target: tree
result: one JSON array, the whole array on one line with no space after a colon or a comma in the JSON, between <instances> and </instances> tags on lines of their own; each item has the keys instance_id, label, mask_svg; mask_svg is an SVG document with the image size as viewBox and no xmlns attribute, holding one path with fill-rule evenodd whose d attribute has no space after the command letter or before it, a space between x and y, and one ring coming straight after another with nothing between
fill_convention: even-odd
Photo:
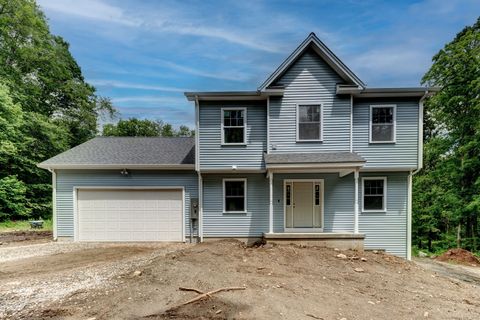
<instances>
[{"instance_id":1,"label":"tree","mask_svg":"<svg viewBox=\"0 0 480 320\"><path fill-rule=\"evenodd\" d=\"M33 0L0 0L0 168L1 194L9 199L0 200L1 210L8 211L3 217L19 217L28 214L46 217L51 214L51 187L50 172L37 168L36 164L84 141L96 135L98 118L102 116L108 117L116 115L109 99L96 95L95 88L88 84L83 77L81 70L69 51L69 45L60 37L51 34L45 17ZM24 204L25 210L11 206L13 199Z\"/></svg>"},{"instance_id":2,"label":"tree","mask_svg":"<svg viewBox=\"0 0 480 320\"><path fill-rule=\"evenodd\" d=\"M97 129L97 118L104 113L114 115L115 111L108 99L100 97L95 94L95 88L85 82L80 68L70 53L68 43L58 36L51 35L45 17L33 0L0 0L0 77L8 80L7 84L10 88L13 100L21 105L24 110L38 113L50 117L54 117L70 131L70 146L76 145L94 136Z\"/></svg>"},{"instance_id":3,"label":"tree","mask_svg":"<svg viewBox=\"0 0 480 320\"><path fill-rule=\"evenodd\" d=\"M104 124L102 135L105 136L151 136L149 137L158 136L164 137L183 136L194 136L194 131L183 125L179 127L179 130L175 130L172 125L159 120L152 120L144 119L130 118L126 120L120 120L115 124Z\"/></svg>"},{"instance_id":4,"label":"tree","mask_svg":"<svg viewBox=\"0 0 480 320\"><path fill-rule=\"evenodd\" d=\"M480 208L480 17L475 24L465 28L449 43L433 57L433 65L421 81L425 84L442 87L440 91L426 102L427 127L425 148L426 162L425 170L415 181L415 226L417 241L425 237L426 230L433 230L440 235L432 238L439 238L443 243L450 246L455 242L468 249L477 250L477 239L479 235L478 224Z\"/></svg>"}]
</instances>

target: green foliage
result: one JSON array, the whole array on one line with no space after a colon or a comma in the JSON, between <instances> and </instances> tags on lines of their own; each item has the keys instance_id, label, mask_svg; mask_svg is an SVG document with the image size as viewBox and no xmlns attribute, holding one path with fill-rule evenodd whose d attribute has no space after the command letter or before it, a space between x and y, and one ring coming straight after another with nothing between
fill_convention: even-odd
<instances>
[{"instance_id":1,"label":"green foliage","mask_svg":"<svg viewBox=\"0 0 480 320\"><path fill-rule=\"evenodd\" d=\"M102 117L110 117L116 115L109 99L97 96L93 87L84 81L80 68L70 53L68 44L60 37L51 35L45 17L33 0L0 0L0 178L2 182L2 196L7 198L1 198L0 220L28 215L47 217L51 214L51 182L50 173L35 166L40 162L82 142L94 136L97 132L97 118Z\"/></svg>"},{"instance_id":2,"label":"green foliage","mask_svg":"<svg viewBox=\"0 0 480 320\"><path fill-rule=\"evenodd\" d=\"M426 101L425 146L424 145L425 165L423 172L414 179L414 201L413 206L414 222L413 229L414 243L420 248L428 248L429 251L442 250L458 245L470 250L478 250L480 199L480 28L480 17L474 25L465 28L449 43L433 57L433 65L423 78L423 83L441 87L440 92Z\"/></svg>"},{"instance_id":3,"label":"green foliage","mask_svg":"<svg viewBox=\"0 0 480 320\"><path fill-rule=\"evenodd\" d=\"M30 224L28 220L5 220L7 221L0 222L0 232L17 231L26 230L30 230L31 228ZM43 221L43 227L40 229L35 229L45 231L52 230L53 228L52 220L48 219L44 220Z\"/></svg>"},{"instance_id":4,"label":"green foliage","mask_svg":"<svg viewBox=\"0 0 480 320\"><path fill-rule=\"evenodd\" d=\"M0 179L0 219L11 218L16 218L27 217L30 213L30 209L26 206L27 199L26 195L27 189L26 184L20 181L14 176L8 176Z\"/></svg>"},{"instance_id":5,"label":"green foliage","mask_svg":"<svg viewBox=\"0 0 480 320\"><path fill-rule=\"evenodd\" d=\"M104 124L103 129L102 136L140 136L149 137L160 136L164 137L187 136L193 136L195 131L190 129L186 126L180 126L178 130L175 130L172 125L159 120L154 121L146 119L131 118L126 120L120 120L115 124Z\"/></svg>"}]
</instances>

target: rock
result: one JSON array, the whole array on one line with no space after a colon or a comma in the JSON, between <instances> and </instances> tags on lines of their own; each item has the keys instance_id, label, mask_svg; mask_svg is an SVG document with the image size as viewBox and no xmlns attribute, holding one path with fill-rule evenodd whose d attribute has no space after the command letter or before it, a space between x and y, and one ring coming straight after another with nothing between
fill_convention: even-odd
<instances>
[{"instance_id":1,"label":"rock","mask_svg":"<svg viewBox=\"0 0 480 320\"><path fill-rule=\"evenodd\" d=\"M334 251L340 251L340 249L338 248L334 248Z\"/></svg>"},{"instance_id":2,"label":"rock","mask_svg":"<svg viewBox=\"0 0 480 320\"><path fill-rule=\"evenodd\" d=\"M378 250L374 250L372 251L374 254L378 254L380 252Z\"/></svg>"},{"instance_id":3,"label":"rock","mask_svg":"<svg viewBox=\"0 0 480 320\"><path fill-rule=\"evenodd\" d=\"M426 318L429 317L429 313L427 312L428 311L424 312L423 316Z\"/></svg>"},{"instance_id":4,"label":"rock","mask_svg":"<svg viewBox=\"0 0 480 320\"><path fill-rule=\"evenodd\" d=\"M365 257L361 257L361 259L360 260L364 262L368 261L367 260Z\"/></svg>"},{"instance_id":5,"label":"rock","mask_svg":"<svg viewBox=\"0 0 480 320\"><path fill-rule=\"evenodd\" d=\"M357 256L352 256L351 259L354 260L358 260L361 259Z\"/></svg>"},{"instance_id":6,"label":"rock","mask_svg":"<svg viewBox=\"0 0 480 320\"><path fill-rule=\"evenodd\" d=\"M368 301L369 304L374 305L375 305L375 302L371 301Z\"/></svg>"},{"instance_id":7,"label":"rock","mask_svg":"<svg viewBox=\"0 0 480 320\"><path fill-rule=\"evenodd\" d=\"M335 256L338 258L341 259L347 259L347 256L345 254L341 253Z\"/></svg>"},{"instance_id":8,"label":"rock","mask_svg":"<svg viewBox=\"0 0 480 320\"><path fill-rule=\"evenodd\" d=\"M3 245L3 242L0 242L0 245Z\"/></svg>"},{"instance_id":9,"label":"rock","mask_svg":"<svg viewBox=\"0 0 480 320\"><path fill-rule=\"evenodd\" d=\"M267 243L263 245L263 248L268 249L273 248L273 245L271 243Z\"/></svg>"},{"instance_id":10,"label":"rock","mask_svg":"<svg viewBox=\"0 0 480 320\"><path fill-rule=\"evenodd\" d=\"M364 272L364 269L360 268L354 268L354 271L357 272Z\"/></svg>"},{"instance_id":11,"label":"rock","mask_svg":"<svg viewBox=\"0 0 480 320\"><path fill-rule=\"evenodd\" d=\"M219 314L222 312L222 311L223 310L219 310L214 313Z\"/></svg>"},{"instance_id":12,"label":"rock","mask_svg":"<svg viewBox=\"0 0 480 320\"><path fill-rule=\"evenodd\" d=\"M418 254L419 257L423 258L428 257L428 254L422 251L419 251Z\"/></svg>"},{"instance_id":13,"label":"rock","mask_svg":"<svg viewBox=\"0 0 480 320\"><path fill-rule=\"evenodd\" d=\"M138 276L142 275L142 271L138 270L136 270L135 272L134 270L133 276Z\"/></svg>"},{"instance_id":14,"label":"rock","mask_svg":"<svg viewBox=\"0 0 480 320\"><path fill-rule=\"evenodd\" d=\"M92 317L87 319L85 320L96 320L96 317Z\"/></svg>"}]
</instances>

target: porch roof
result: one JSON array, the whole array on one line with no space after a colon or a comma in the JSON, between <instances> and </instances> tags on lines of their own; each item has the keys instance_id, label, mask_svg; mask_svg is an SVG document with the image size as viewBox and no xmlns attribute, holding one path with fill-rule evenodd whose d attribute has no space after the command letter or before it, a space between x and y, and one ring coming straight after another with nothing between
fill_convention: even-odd
<instances>
[{"instance_id":1,"label":"porch roof","mask_svg":"<svg viewBox=\"0 0 480 320\"><path fill-rule=\"evenodd\" d=\"M358 163L360 166L367 161L355 152L330 152L326 153L297 153L265 154L265 162L267 165L272 164L307 164L314 163L318 164L323 163Z\"/></svg>"}]
</instances>

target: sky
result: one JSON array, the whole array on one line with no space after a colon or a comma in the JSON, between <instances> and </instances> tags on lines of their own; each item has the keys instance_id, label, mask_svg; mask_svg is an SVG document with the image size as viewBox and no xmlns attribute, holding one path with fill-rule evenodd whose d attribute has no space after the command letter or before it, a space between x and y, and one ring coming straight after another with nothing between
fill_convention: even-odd
<instances>
[{"instance_id":1,"label":"sky","mask_svg":"<svg viewBox=\"0 0 480 320\"><path fill-rule=\"evenodd\" d=\"M424 0L420 1L398 0L357 0L311 0L268 1L260 0L190 0L182 1L156 0L36 0L49 21L52 33L62 36L70 45L70 50L81 67L87 81L96 87L99 95L109 97L123 118L133 117L162 120L178 126L183 124L194 127L194 107L182 94L186 91L255 90L312 31L351 69L370 87L392 87L419 86L422 76L430 67L432 57L465 26L473 24L480 14L480 0Z\"/></svg>"}]
</instances>

